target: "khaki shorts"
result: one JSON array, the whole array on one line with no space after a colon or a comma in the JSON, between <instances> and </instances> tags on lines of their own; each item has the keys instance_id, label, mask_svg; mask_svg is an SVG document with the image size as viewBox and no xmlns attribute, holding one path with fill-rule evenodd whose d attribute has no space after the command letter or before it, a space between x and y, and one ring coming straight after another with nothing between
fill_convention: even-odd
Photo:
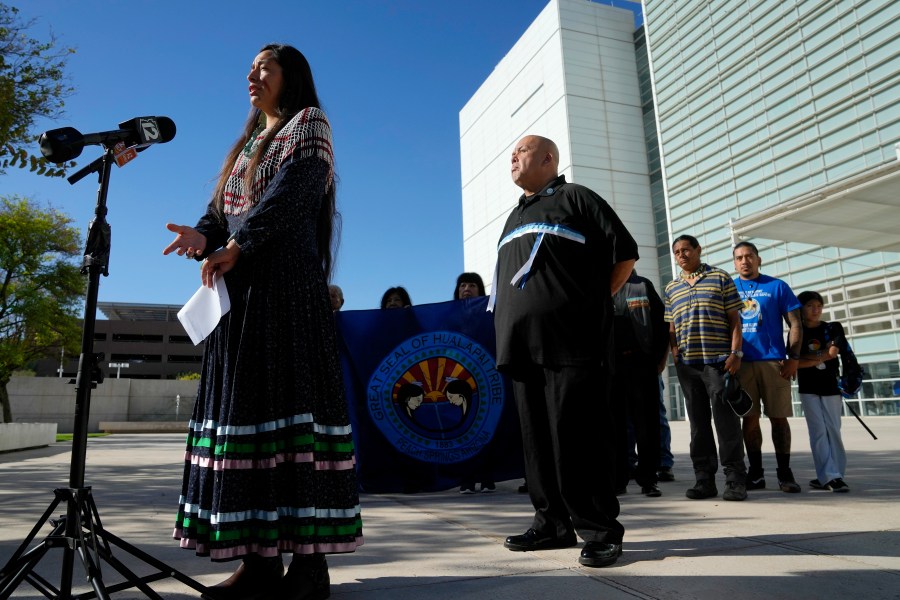
<instances>
[{"instance_id":1,"label":"khaki shorts","mask_svg":"<svg viewBox=\"0 0 900 600\"><path fill-rule=\"evenodd\" d=\"M761 401L767 417L774 418L784 418L793 416L792 399L790 381L780 376L781 366L778 361L762 361L742 362L739 374L740 384L753 400L753 406L747 416L760 416Z\"/></svg>"}]
</instances>

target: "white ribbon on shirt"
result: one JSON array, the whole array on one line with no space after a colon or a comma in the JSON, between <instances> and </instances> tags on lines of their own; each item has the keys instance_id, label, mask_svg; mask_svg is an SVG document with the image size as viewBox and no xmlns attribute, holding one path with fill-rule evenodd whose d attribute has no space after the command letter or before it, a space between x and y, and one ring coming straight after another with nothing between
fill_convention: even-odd
<instances>
[{"instance_id":1,"label":"white ribbon on shirt","mask_svg":"<svg viewBox=\"0 0 900 600\"><path fill-rule=\"evenodd\" d=\"M553 235L574 241L582 244L586 243L586 237L575 230L560 224L540 223L529 223L516 228L502 238L498 245L498 251L503 246L514 239L529 234L536 233L537 237L527 260L511 279L510 284L523 289L545 235ZM499 263L495 268L492 286L492 291L486 310L491 313L495 305Z\"/></svg>"}]
</instances>

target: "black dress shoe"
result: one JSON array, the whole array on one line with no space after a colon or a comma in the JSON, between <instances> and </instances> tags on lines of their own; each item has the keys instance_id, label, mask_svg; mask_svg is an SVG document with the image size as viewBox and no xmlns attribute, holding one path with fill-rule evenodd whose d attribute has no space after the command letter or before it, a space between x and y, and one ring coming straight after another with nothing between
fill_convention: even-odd
<instances>
[{"instance_id":1,"label":"black dress shoe","mask_svg":"<svg viewBox=\"0 0 900 600\"><path fill-rule=\"evenodd\" d=\"M505 539L504 547L513 551L531 551L566 548L571 547L577 544L577 539L573 532L562 538L542 535L531 528L521 535L510 536Z\"/></svg>"},{"instance_id":2,"label":"black dress shoe","mask_svg":"<svg viewBox=\"0 0 900 600\"><path fill-rule=\"evenodd\" d=\"M578 562L582 565L589 567L605 567L614 564L622 553L622 543L615 544L600 542L587 542L581 552Z\"/></svg>"}]
</instances>

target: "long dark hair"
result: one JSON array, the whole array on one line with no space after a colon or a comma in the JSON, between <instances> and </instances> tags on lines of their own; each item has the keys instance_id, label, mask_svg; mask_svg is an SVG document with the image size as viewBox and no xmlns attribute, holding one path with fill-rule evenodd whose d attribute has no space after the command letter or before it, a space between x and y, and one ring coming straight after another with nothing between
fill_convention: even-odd
<instances>
[{"instance_id":1,"label":"long dark hair","mask_svg":"<svg viewBox=\"0 0 900 600\"><path fill-rule=\"evenodd\" d=\"M465 403L461 408L464 417L467 414L473 393L473 391L470 385L464 381L458 379L454 379L448 383L444 390L444 394L456 394L461 395L465 398Z\"/></svg>"},{"instance_id":2,"label":"long dark hair","mask_svg":"<svg viewBox=\"0 0 900 600\"><path fill-rule=\"evenodd\" d=\"M266 44L259 52L271 51L273 59L282 67L282 85L277 109L279 118L275 126L269 129L247 167L245 185L248 194L260 162L271 142L281 129L299 112L308 107L321 108L309 63L303 54L292 46L280 44ZM340 215L336 208L336 189L337 176L324 195L317 217L317 248L326 277L330 279L334 265L334 256L340 232ZM245 123L243 131L228 153L221 169L213 196L214 204L220 218L224 224L224 189L235 163L246 144L253 137L261 123L265 123L265 115L257 107L252 107ZM258 203L258 198L249 197L252 204Z\"/></svg>"}]
</instances>

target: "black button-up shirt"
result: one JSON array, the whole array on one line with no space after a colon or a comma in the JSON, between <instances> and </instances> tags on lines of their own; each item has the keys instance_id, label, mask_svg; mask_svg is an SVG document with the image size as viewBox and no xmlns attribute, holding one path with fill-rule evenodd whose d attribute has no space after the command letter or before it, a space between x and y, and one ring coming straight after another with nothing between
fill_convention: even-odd
<instances>
[{"instance_id":1,"label":"black button-up shirt","mask_svg":"<svg viewBox=\"0 0 900 600\"><path fill-rule=\"evenodd\" d=\"M580 185L567 183L562 175L531 197L522 196L506 222L498 251L495 317L498 367L533 364L548 366L569 366L607 360L612 344L612 306L609 281L614 263L638 258L637 244L611 207L596 193ZM533 261L529 270L526 266L533 253Z\"/></svg>"}]
</instances>

